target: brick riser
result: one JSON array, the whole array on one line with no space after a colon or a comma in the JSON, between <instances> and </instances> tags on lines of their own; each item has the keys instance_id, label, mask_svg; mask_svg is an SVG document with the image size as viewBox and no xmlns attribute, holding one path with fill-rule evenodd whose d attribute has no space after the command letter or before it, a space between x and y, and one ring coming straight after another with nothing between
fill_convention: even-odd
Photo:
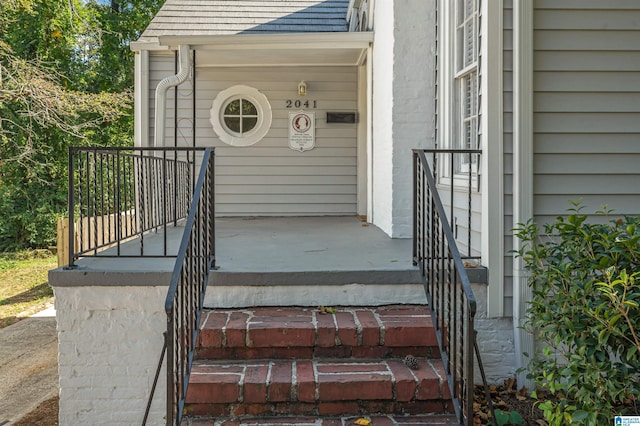
<instances>
[{"instance_id":1,"label":"brick riser","mask_svg":"<svg viewBox=\"0 0 640 426\"><path fill-rule=\"evenodd\" d=\"M393 414L444 413L450 410L449 393L443 373L441 361L421 359L418 370L409 370L400 359L374 360L335 360L281 360L242 362L199 362L194 364L187 397L189 414L213 416L257 416L290 414L303 415L331 415L385 413Z\"/></svg>"},{"instance_id":2,"label":"brick riser","mask_svg":"<svg viewBox=\"0 0 640 426\"><path fill-rule=\"evenodd\" d=\"M259 419L275 417L280 421L267 421L268 424L296 424L290 417L317 416L312 424L327 425L345 421L334 416L373 415L399 416L452 413L450 397L428 308L423 306L391 306L371 308L338 308L336 313L322 313L312 308L255 308L240 310L216 310L206 312L203 318L197 353L189 384L185 414L192 417L189 422L201 421L210 424L201 417L217 417L215 424L237 418L256 419L246 424L262 424ZM419 357L419 368L410 370L401 358L408 354ZM443 425L452 420L444 415ZM409 424L431 424L418 422Z\"/></svg>"},{"instance_id":3,"label":"brick riser","mask_svg":"<svg viewBox=\"0 0 640 426\"><path fill-rule=\"evenodd\" d=\"M343 358L372 358L403 357L408 354L430 358L440 358L435 334L427 308L420 306L405 307L355 308L343 308L334 313L322 314L317 309L303 308L256 308L238 311L208 311L202 322L197 353L197 359L324 358L328 357Z\"/></svg>"}]
</instances>

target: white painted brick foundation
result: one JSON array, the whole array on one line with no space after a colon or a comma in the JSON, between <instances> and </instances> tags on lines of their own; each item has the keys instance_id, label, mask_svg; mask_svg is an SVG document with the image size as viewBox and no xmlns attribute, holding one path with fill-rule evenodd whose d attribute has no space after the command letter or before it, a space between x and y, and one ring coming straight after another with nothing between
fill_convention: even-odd
<instances>
[{"instance_id":1,"label":"white painted brick foundation","mask_svg":"<svg viewBox=\"0 0 640 426\"><path fill-rule=\"evenodd\" d=\"M55 286L55 300L59 345L60 408L59 425L141 425L163 342L163 332L166 328L166 317L163 310L167 287L136 286L119 287L77 286L71 287ZM163 424L165 404L165 375L164 370L161 374L148 423L152 425Z\"/></svg>"},{"instance_id":2,"label":"white painted brick foundation","mask_svg":"<svg viewBox=\"0 0 640 426\"><path fill-rule=\"evenodd\" d=\"M478 304L475 322L477 333L477 339L488 383L493 384L500 384L504 379L514 377L516 363L514 341L513 322L511 317L487 318L487 284L472 284L472 288ZM474 368L475 374L474 383L482 383L478 366Z\"/></svg>"}]
</instances>

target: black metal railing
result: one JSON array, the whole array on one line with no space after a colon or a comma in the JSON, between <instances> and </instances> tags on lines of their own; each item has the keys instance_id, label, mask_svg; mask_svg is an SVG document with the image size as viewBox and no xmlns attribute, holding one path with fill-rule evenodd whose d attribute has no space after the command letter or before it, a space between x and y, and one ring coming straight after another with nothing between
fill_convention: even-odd
<instances>
[{"instance_id":1,"label":"black metal railing","mask_svg":"<svg viewBox=\"0 0 640 426\"><path fill-rule=\"evenodd\" d=\"M476 343L475 321L476 309L476 302L467 273L442 202L438 193L437 178L434 172L439 167L449 167L448 171L452 180L462 168L457 168L455 161L437 164L438 157L434 156L430 167L426 154L436 151L414 150L413 158L414 178L414 219L413 260L420 270L430 309L456 415L461 425L473 425L474 357L475 352L484 381L484 373ZM453 158L458 155L479 155L477 151L465 150L438 151L438 155L447 155ZM456 182L449 180L451 190ZM465 164L472 166L474 162L470 161Z\"/></svg>"},{"instance_id":2,"label":"black metal railing","mask_svg":"<svg viewBox=\"0 0 640 426\"><path fill-rule=\"evenodd\" d=\"M181 424L189 379L194 355L206 288L210 269L215 268L215 226L214 157L212 149L206 149L194 191L194 195L191 203L165 304L165 309L167 316L167 327L164 344L143 422L145 424L165 354L167 359L166 366L167 379L166 424L172 426Z\"/></svg>"},{"instance_id":3,"label":"black metal railing","mask_svg":"<svg viewBox=\"0 0 640 426\"><path fill-rule=\"evenodd\" d=\"M195 167L205 148L76 147L70 147L69 152L69 206L68 267L74 267L77 259L84 256L133 257L149 256L162 257L176 256L168 248L168 227L174 227L186 217L193 192ZM152 249L145 247L145 236L163 231L162 243L150 245Z\"/></svg>"},{"instance_id":4,"label":"black metal railing","mask_svg":"<svg viewBox=\"0 0 640 426\"><path fill-rule=\"evenodd\" d=\"M444 210L448 215L444 219L448 221L460 252L463 259L479 259L479 250L474 243L480 242L478 237L474 242L474 235L480 227L480 223L474 223L474 213L473 198L480 186L480 176L477 172L479 167L480 157L483 151L476 149L425 149L419 151L424 153L427 160L431 163L430 171L439 187L438 195L442 202Z\"/></svg>"}]
</instances>

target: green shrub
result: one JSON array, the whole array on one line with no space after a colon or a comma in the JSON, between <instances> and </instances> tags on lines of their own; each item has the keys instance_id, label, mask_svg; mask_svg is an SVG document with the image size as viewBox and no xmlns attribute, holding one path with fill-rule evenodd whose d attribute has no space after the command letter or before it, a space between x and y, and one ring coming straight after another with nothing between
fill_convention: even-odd
<instances>
[{"instance_id":1,"label":"green shrub","mask_svg":"<svg viewBox=\"0 0 640 426\"><path fill-rule=\"evenodd\" d=\"M637 413L640 400L640 244L640 217L619 219L605 224L589 223L579 204L575 203L566 218L560 217L553 223L545 225L543 234L532 220L516 229L516 236L525 243L517 255L521 256L528 271L532 295L525 327L544 348L531 356L528 370L537 387L544 389L554 396L540 405L550 425L580 424L593 425L610 424L615 414L624 414L629 411Z\"/></svg>"}]
</instances>

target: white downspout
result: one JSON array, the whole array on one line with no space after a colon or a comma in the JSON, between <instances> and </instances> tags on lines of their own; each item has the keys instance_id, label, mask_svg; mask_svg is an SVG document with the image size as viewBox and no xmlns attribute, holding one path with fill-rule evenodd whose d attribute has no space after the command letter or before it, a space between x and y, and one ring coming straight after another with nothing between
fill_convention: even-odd
<instances>
[{"instance_id":1,"label":"white downspout","mask_svg":"<svg viewBox=\"0 0 640 426\"><path fill-rule=\"evenodd\" d=\"M513 33L514 37L513 50L514 54L513 69L513 228L534 217L534 181L533 160L534 146L533 113L534 41L533 0L520 0L513 3ZM535 350L535 341L532 335L521 328L527 317L528 304L532 299L532 291L528 284L527 274L521 258L515 258L513 262L513 319L516 368L526 367L530 358L525 357L524 352L533 357ZM518 388L524 386L528 389L534 389L534 382L526 377L526 371L521 371L517 377ZM522 242L514 235L513 246L516 251L522 247Z\"/></svg>"},{"instance_id":2,"label":"white downspout","mask_svg":"<svg viewBox=\"0 0 640 426\"><path fill-rule=\"evenodd\" d=\"M156 88L154 134L153 147L159 147L164 146L165 129L166 125L165 121L166 113L166 96L169 88L176 86L186 81L189 75L191 65L190 56L190 46L181 44L179 47L179 70L177 74L166 78L160 81Z\"/></svg>"}]
</instances>

